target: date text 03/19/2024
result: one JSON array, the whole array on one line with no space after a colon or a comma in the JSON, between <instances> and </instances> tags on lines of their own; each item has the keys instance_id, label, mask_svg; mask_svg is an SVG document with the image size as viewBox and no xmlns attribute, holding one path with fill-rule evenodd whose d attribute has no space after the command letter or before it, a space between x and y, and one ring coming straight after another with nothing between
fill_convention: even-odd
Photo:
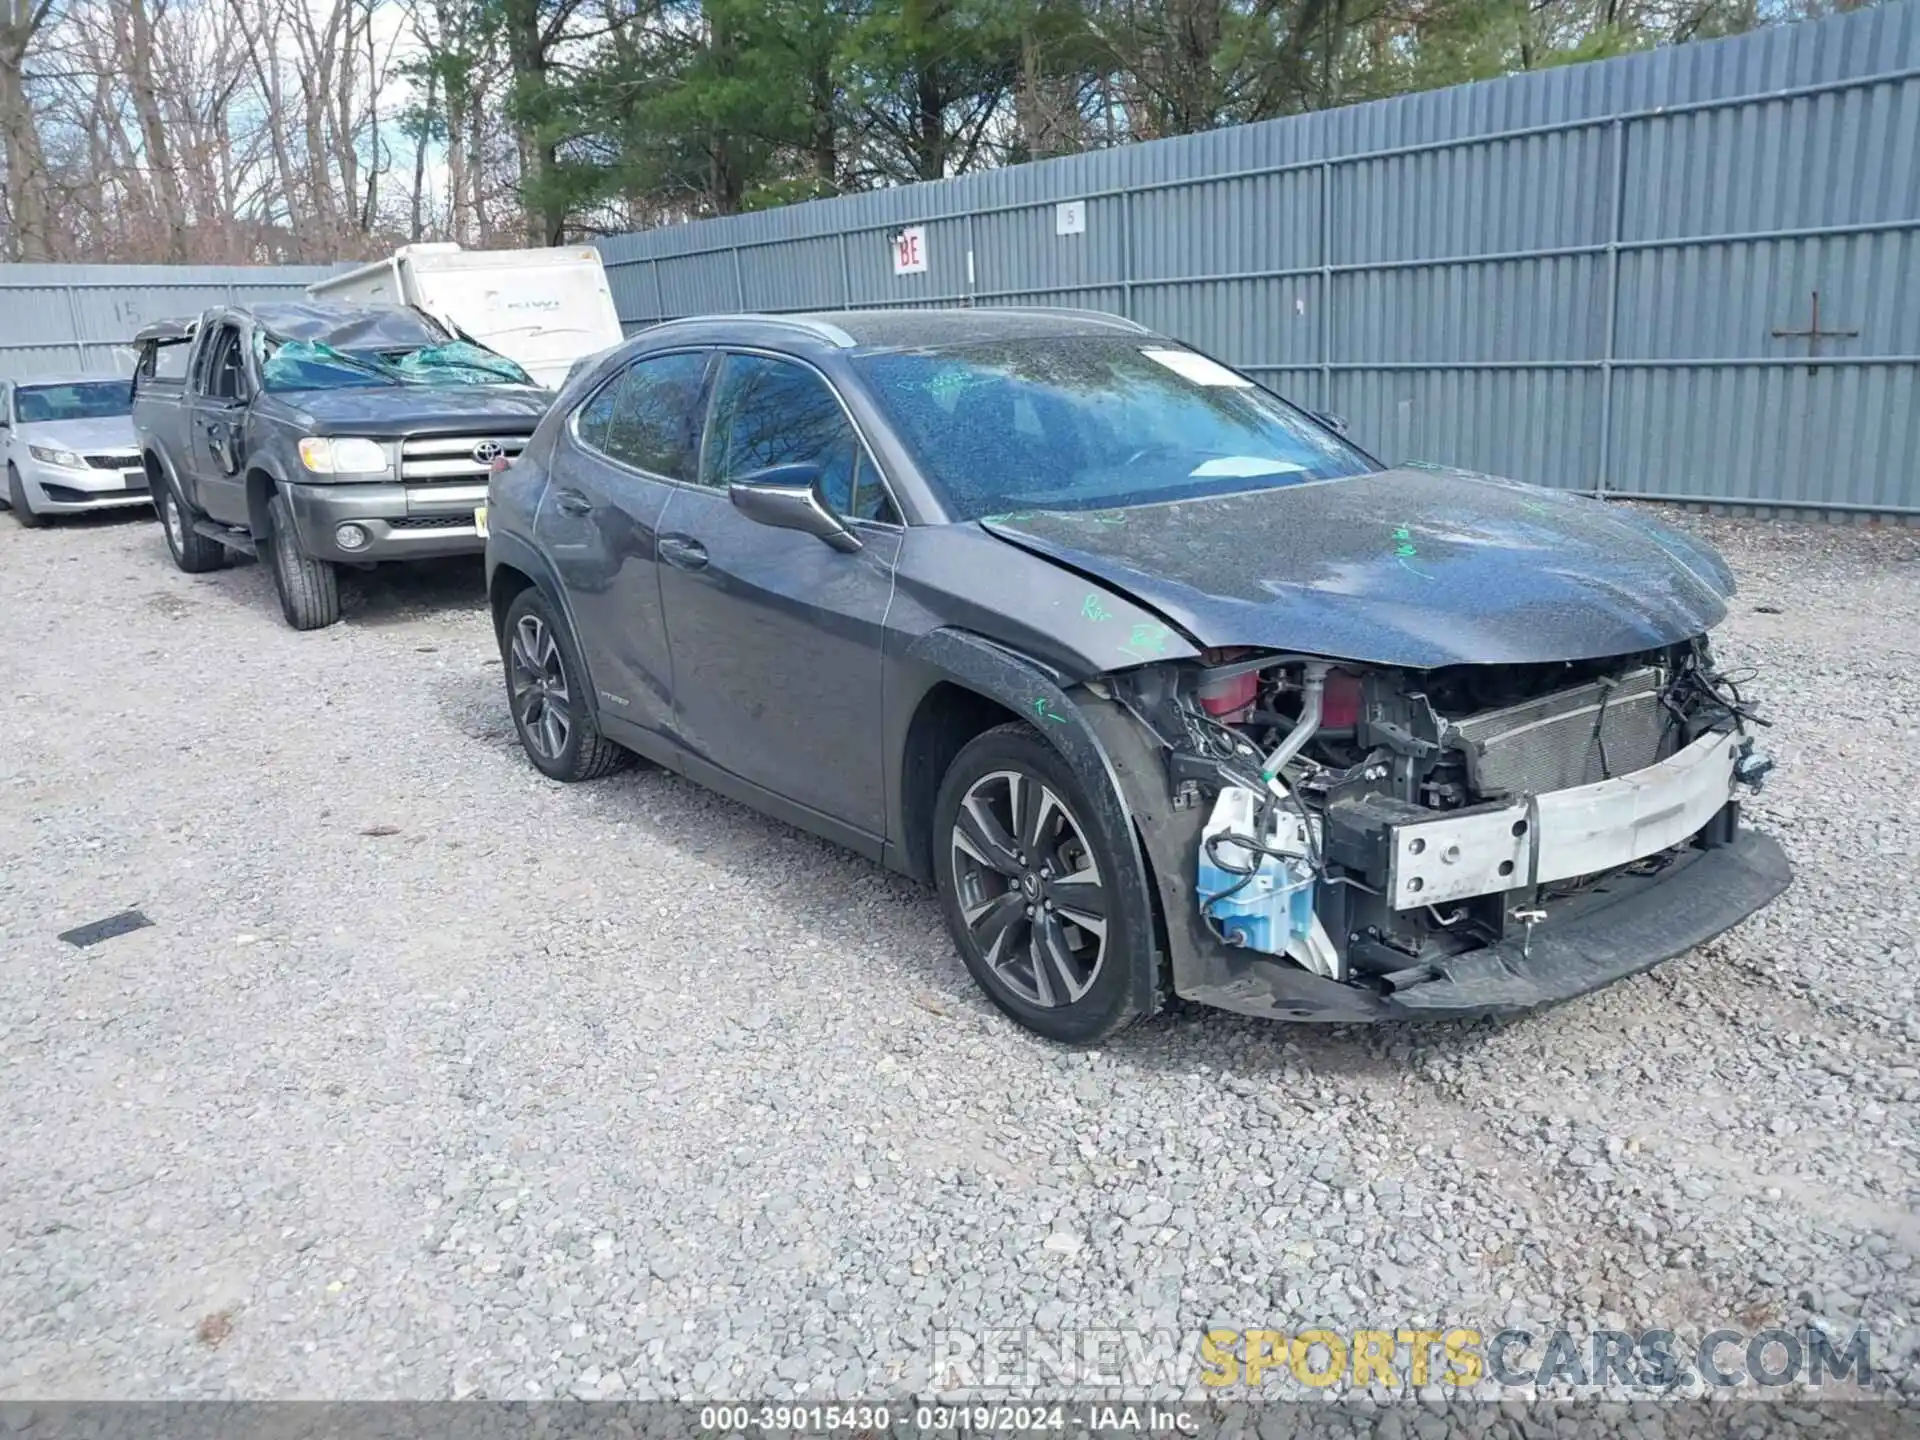
<instances>
[{"instance_id":1,"label":"date text 03/19/2024","mask_svg":"<svg viewBox=\"0 0 1920 1440\"><path fill-rule=\"evenodd\" d=\"M930 1434L993 1433L1013 1435L1074 1432L1194 1435L1200 1430L1197 1419L1184 1407L1100 1402L1071 1405L1052 1403L1021 1404L925 1405L895 1409L884 1404L717 1404L701 1408L700 1430L717 1434L882 1433L911 1421L913 1430Z\"/></svg>"}]
</instances>

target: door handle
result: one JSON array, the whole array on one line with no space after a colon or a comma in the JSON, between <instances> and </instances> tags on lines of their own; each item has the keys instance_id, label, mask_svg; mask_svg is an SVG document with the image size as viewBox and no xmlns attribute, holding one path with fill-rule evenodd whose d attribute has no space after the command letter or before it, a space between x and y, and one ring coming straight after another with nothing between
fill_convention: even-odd
<instances>
[{"instance_id":1,"label":"door handle","mask_svg":"<svg viewBox=\"0 0 1920 1440\"><path fill-rule=\"evenodd\" d=\"M685 536L662 536L658 543L659 555L669 563L686 570L697 570L705 567L709 561L706 548L697 541Z\"/></svg>"},{"instance_id":2,"label":"door handle","mask_svg":"<svg viewBox=\"0 0 1920 1440\"><path fill-rule=\"evenodd\" d=\"M566 489L556 492L555 498L556 508L563 514L576 517L588 515L594 507L591 501L578 490Z\"/></svg>"}]
</instances>

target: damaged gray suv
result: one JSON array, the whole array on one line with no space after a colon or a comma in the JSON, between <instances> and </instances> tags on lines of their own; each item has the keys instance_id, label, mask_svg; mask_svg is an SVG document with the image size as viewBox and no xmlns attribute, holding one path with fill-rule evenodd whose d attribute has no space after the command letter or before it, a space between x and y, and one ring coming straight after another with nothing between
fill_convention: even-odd
<instances>
[{"instance_id":1,"label":"damaged gray suv","mask_svg":"<svg viewBox=\"0 0 1920 1440\"><path fill-rule=\"evenodd\" d=\"M1740 823L1740 794L1764 775L1750 702L1712 659L1706 634L1724 615L1733 577L1709 548L1626 510L1482 475L1381 465L1318 419L1192 349L1111 316L1060 311L974 310L688 320L653 327L574 375L520 457L493 477L484 514L490 592L514 724L532 764L558 780L590 779L636 754L935 885L967 968L1006 1014L1056 1041L1093 1043L1154 1010L1168 994L1260 1017L1348 1022L1512 1011L1577 995L1686 951L1770 902L1790 881L1779 845Z\"/></svg>"}]
</instances>

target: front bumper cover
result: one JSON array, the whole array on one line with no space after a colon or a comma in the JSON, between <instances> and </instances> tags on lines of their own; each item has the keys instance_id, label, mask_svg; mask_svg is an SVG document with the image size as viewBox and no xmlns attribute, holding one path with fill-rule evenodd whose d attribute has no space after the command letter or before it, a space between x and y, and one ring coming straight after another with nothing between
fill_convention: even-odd
<instances>
[{"instance_id":1,"label":"front bumper cover","mask_svg":"<svg viewBox=\"0 0 1920 1440\"><path fill-rule=\"evenodd\" d=\"M1791 883L1791 867L1779 843L1764 833L1742 829L1726 846L1683 852L1655 876L1615 875L1590 893L1556 906L1527 943L1514 939L1429 965L1427 977L1386 994L1320 980L1329 992L1345 992L1347 1003L1328 993L1326 1009L1302 1016L1303 996L1291 966L1257 961L1229 982L1188 994L1188 998L1242 1013L1335 1021L1468 1017L1517 1012L1573 998L1649 969L1722 933L1778 897Z\"/></svg>"},{"instance_id":2,"label":"front bumper cover","mask_svg":"<svg viewBox=\"0 0 1920 1440\"><path fill-rule=\"evenodd\" d=\"M473 506L484 503L484 487L476 487L477 499L446 492L425 503L419 491L410 496L408 487L395 483L338 483L330 484L296 484L285 487L302 551L314 558L346 564L408 560L439 556L484 553L485 541L473 526ZM342 549L336 538L337 527L352 521L368 533L369 543L355 550Z\"/></svg>"},{"instance_id":3,"label":"front bumper cover","mask_svg":"<svg viewBox=\"0 0 1920 1440\"><path fill-rule=\"evenodd\" d=\"M67 514L152 504L145 473L136 463L121 469L101 468L67 469L26 457L14 460L33 510L39 514Z\"/></svg>"},{"instance_id":4,"label":"front bumper cover","mask_svg":"<svg viewBox=\"0 0 1920 1440\"><path fill-rule=\"evenodd\" d=\"M1521 1011L1585 994L1683 953L1732 927L1785 891L1792 867L1778 843L1763 833L1736 827L1723 846L1680 850L1652 876L1619 872L1583 894L1551 903L1528 944L1516 939L1433 963L1422 978L1405 977L1395 990L1362 976L1347 983L1316 975L1286 961L1220 943L1203 925L1193 893L1192 858L1199 843L1204 808L1177 808L1168 792L1163 761L1137 721L1114 702L1076 691L1075 712L1095 733L1149 858L1163 918L1173 989L1183 999L1249 1015L1305 1022L1368 1023L1400 1019L1465 1017Z\"/></svg>"}]
</instances>

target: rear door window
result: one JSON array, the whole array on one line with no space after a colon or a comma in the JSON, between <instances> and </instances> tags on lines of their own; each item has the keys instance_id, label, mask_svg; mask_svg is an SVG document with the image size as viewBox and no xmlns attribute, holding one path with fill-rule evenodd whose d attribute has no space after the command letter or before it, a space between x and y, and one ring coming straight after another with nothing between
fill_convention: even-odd
<instances>
[{"instance_id":1,"label":"rear door window","mask_svg":"<svg viewBox=\"0 0 1920 1440\"><path fill-rule=\"evenodd\" d=\"M668 479L690 481L695 475L699 445L699 426L709 355L704 352L682 352L641 359L596 391L576 415L576 433L581 443L624 465Z\"/></svg>"}]
</instances>

